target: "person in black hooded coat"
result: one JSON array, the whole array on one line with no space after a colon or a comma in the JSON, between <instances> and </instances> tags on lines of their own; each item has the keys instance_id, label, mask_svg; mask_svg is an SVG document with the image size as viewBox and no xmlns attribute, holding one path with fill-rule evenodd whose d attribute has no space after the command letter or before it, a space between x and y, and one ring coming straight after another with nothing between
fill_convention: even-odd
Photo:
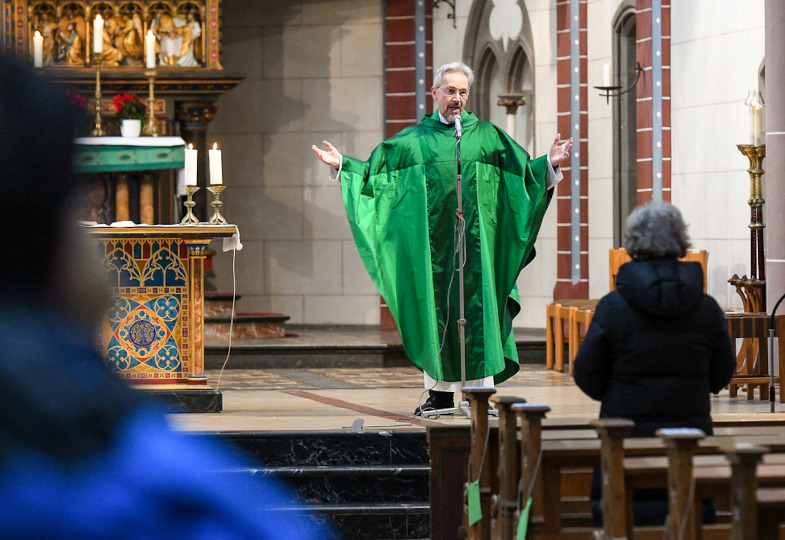
<instances>
[{"instance_id":1,"label":"person in black hooded coat","mask_svg":"<svg viewBox=\"0 0 785 540\"><path fill-rule=\"evenodd\" d=\"M654 436L657 429L677 427L699 428L709 435L713 433L709 393L717 393L728 384L735 370L736 360L722 310L714 299L703 292L703 275L700 263L679 261L690 246L685 226L678 208L666 202L652 202L633 210L628 219L628 236L625 247L633 260L621 266L616 278L616 289L601 299L574 362L574 379L584 393L601 402L600 417L622 417L636 422L629 436L638 437ZM667 513L667 500L662 492L636 494L635 524L662 524ZM596 473L591 492L596 522L602 522L599 513L600 484Z\"/></svg>"}]
</instances>

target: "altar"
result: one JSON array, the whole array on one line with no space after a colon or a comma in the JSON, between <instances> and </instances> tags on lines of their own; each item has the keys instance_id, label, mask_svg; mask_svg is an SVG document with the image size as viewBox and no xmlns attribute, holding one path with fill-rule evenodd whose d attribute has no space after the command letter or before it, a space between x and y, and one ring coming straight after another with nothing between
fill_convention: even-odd
<instances>
[{"instance_id":1,"label":"altar","mask_svg":"<svg viewBox=\"0 0 785 540\"><path fill-rule=\"evenodd\" d=\"M236 225L155 225L125 226L94 225L83 227L89 238L95 242L96 253L105 270L112 298L100 332L101 349L108 366L121 378L140 388L175 391L168 397L208 400L203 403L181 403L188 411L215 412L215 400L220 412L220 395L208 388L204 368L204 264L205 252L213 238L226 238L238 233ZM200 388L201 392L187 391Z\"/></svg>"},{"instance_id":2,"label":"altar","mask_svg":"<svg viewBox=\"0 0 785 540\"><path fill-rule=\"evenodd\" d=\"M76 138L75 168L78 173L93 175L92 189L92 204L87 213L83 213L82 218L105 223L130 220L140 223L153 224L171 222L173 217L172 206L175 195L173 177L174 171L184 166L185 141L179 137L104 137ZM168 181L158 177L166 173Z\"/></svg>"}]
</instances>

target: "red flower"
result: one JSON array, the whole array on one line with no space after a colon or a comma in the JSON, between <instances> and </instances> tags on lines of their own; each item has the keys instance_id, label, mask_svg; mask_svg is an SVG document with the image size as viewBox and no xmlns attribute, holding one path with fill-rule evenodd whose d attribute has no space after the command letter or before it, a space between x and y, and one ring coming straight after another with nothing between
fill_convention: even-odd
<instances>
[{"instance_id":1,"label":"red flower","mask_svg":"<svg viewBox=\"0 0 785 540\"><path fill-rule=\"evenodd\" d=\"M115 109L121 119L144 119L146 108L145 104L137 97L131 94L124 93L115 95L113 98Z\"/></svg>"},{"instance_id":2,"label":"red flower","mask_svg":"<svg viewBox=\"0 0 785 540\"><path fill-rule=\"evenodd\" d=\"M85 109L88 101L86 97L76 92L69 87L65 91L67 101L81 109Z\"/></svg>"}]
</instances>

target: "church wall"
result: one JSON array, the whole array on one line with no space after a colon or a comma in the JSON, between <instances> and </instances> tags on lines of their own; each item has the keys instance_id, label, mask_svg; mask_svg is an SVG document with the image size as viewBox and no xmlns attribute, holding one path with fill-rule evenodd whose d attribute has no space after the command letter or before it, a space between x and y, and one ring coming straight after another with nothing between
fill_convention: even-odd
<instances>
[{"instance_id":1,"label":"church wall","mask_svg":"<svg viewBox=\"0 0 785 540\"><path fill-rule=\"evenodd\" d=\"M224 69L245 74L245 81L218 101L216 118L208 128L208 141L217 140L224 153L225 215L240 228L244 249L237 254L238 311L275 311L290 316L292 323L378 324L380 298L363 267L353 243L342 204L339 186L328 179L328 168L316 160L310 146L329 139L342 152L365 159L383 135L382 3L357 0L305 0L293 2L232 0L223 4ZM231 256L220 253L215 257L216 285L220 290L231 290Z\"/></svg>"},{"instance_id":2,"label":"church wall","mask_svg":"<svg viewBox=\"0 0 785 540\"><path fill-rule=\"evenodd\" d=\"M723 0L671 3L671 51L664 63L670 62L672 141L671 201L683 212L695 249L709 250L708 292L723 306L741 307L740 301L726 280L734 274L749 274L749 177L746 171L749 162L736 150L736 144L750 142L747 110L743 103L748 91L757 88L757 72L763 60L764 46L763 0L742 3ZM612 167L612 109L593 87L590 92L589 179L590 297L599 298L608 291L608 250L612 245L612 214L606 209L613 196ZM588 51L589 87L599 85L603 63L611 61L612 20L620 4L619 0L589 1L588 11L589 43Z\"/></svg>"},{"instance_id":3,"label":"church wall","mask_svg":"<svg viewBox=\"0 0 785 540\"><path fill-rule=\"evenodd\" d=\"M246 80L218 101L216 119L209 127L208 141L217 140L224 150L226 216L239 226L244 249L237 254L238 311L275 311L290 316L292 323L378 324L379 297L357 254L342 205L340 187L328 179L328 169L315 158L310 146L328 139L345 154L365 158L383 135L382 44L382 3L352 0L281 2L273 0L233 0L223 4L224 67L229 71L245 72ZM231 256L219 253L215 261L217 288L231 290Z\"/></svg>"},{"instance_id":4,"label":"church wall","mask_svg":"<svg viewBox=\"0 0 785 540\"><path fill-rule=\"evenodd\" d=\"M326 167L315 160L309 146L326 138L347 154L365 159L383 136L383 108L382 3L353 0L319 0L292 2L233 0L224 5L224 61L227 71L245 72L246 81L218 101L218 115L209 128L208 141L217 140L225 150L226 215L239 225L246 248L237 255L238 289L243 310L271 310L290 315L292 322L377 324L380 300L358 257L343 211L339 188L328 181ZM709 250L709 291L724 306L739 304L726 281L734 273L749 273L749 184L745 161L734 145L747 141L749 131L743 99L757 85L757 71L764 57L763 0L740 3L733 0L704 0L671 4L671 52L672 200L683 212L696 248ZM613 240L612 107L592 87L601 83L603 64L611 60L612 22L622 0L589 0L587 5L588 153L589 296L596 299L608 292L608 252ZM547 153L557 128L556 73L556 3L549 0L525 1L531 23L534 54L535 124L532 156ZM544 327L544 305L552 300L556 277L556 212L553 204L547 213L536 246L538 255L518 279L523 310L514 323L518 327ZM474 1L457 2L455 28L446 3L433 10L433 67L463 57L464 37ZM219 289L231 288L231 257L219 253L215 264Z\"/></svg>"},{"instance_id":5,"label":"church wall","mask_svg":"<svg viewBox=\"0 0 785 540\"><path fill-rule=\"evenodd\" d=\"M555 3L547 0L540 0L533 2L524 2L530 18L534 44L535 86L535 141L534 148L526 148L533 157L538 157L548 152L557 132L556 83L556 47L555 22L556 10ZM538 256L522 271L517 283L521 299L521 312L514 321L514 326L520 328L545 328L545 305L552 301L557 274L556 208L555 197L546 214L535 247ZM570 134L562 134L565 139Z\"/></svg>"},{"instance_id":6,"label":"church wall","mask_svg":"<svg viewBox=\"0 0 785 540\"><path fill-rule=\"evenodd\" d=\"M608 252L613 246L613 213L611 209L613 198L613 101L609 102L592 87L602 84L603 65L612 61L612 22L620 2L615 0L589 2L587 9L587 50L589 115L588 164L589 197L588 204L589 252L589 298L599 298L609 292L609 261Z\"/></svg>"},{"instance_id":7,"label":"church wall","mask_svg":"<svg viewBox=\"0 0 785 540\"><path fill-rule=\"evenodd\" d=\"M672 4L672 40L673 202L683 210L695 247L709 250L708 291L724 306L742 307L739 297L726 281L734 274L750 274L750 209L747 202L750 196L748 161L736 148L736 144L750 144L749 115L743 103L749 90L758 89L758 71L764 58L764 1L735 2L731 0L711 2L681 2ZM766 179L764 175L764 199Z\"/></svg>"}]
</instances>

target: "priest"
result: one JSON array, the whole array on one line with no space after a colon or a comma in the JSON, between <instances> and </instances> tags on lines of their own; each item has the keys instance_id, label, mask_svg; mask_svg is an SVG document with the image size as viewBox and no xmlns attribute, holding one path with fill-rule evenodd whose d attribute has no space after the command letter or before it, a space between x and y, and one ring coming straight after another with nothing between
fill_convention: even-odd
<instances>
[{"instance_id":1,"label":"priest","mask_svg":"<svg viewBox=\"0 0 785 540\"><path fill-rule=\"evenodd\" d=\"M444 409L454 407L453 393L465 386L492 386L513 376L520 368L511 323L520 308L515 282L522 268L535 257L534 244L555 184L562 178L558 165L569 156L573 140L561 142L558 133L548 155L533 160L506 132L464 110L474 76L472 70L460 61L441 66L435 74L431 92L438 110L380 144L366 162L343 155L326 140L325 149L312 146L318 158L332 168L332 177L340 179L343 198L354 239L365 266L396 321L407 357L422 371L429 398L414 411L416 416L426 409ZM465 234L464 296L465 300L465 336L461 339L459 327L459 254L456 250L458 235ZM461 163L462 216L457 214L457 164ZM465 382L462 375L461 347L465 355Z\"/></svg>"}]
</instances>

